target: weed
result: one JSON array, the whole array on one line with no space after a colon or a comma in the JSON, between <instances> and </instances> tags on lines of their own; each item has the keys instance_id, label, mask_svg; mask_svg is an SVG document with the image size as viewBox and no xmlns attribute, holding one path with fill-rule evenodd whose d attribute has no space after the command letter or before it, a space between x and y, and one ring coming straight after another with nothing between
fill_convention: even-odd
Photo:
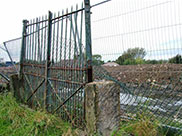
<instances>
[{"instance_id":1,"label":"weed","mask_svg":"<svg viewBox=\"0 0 182 136\"><path fill-rule=\"evenodd\" d=\"M137 114L137 115L133 120L127 121L121 121L121 125L119 126L121 126L118 131L113 132L112 136L164 136L166 135L162 130L160 126L158 121L154 119L149 118L149 116L143 113L141 114Z\"/></svg>"}]
</instances>

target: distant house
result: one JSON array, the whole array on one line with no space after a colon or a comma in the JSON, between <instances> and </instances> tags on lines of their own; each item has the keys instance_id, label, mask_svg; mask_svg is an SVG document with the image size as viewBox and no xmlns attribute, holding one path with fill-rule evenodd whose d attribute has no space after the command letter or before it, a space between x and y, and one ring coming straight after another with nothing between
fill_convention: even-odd
<instances>
[{"instance_id":1,"label":"distant house","mask_svg":"<svg viewBox=\"0 0 182 136\"><path fill-rule=\"evenodd\" d=\"M114 62L109 62L104 64L101 66L105 66L114 67L118 66L120 65Z\"/></svg>"},{"instance_id":2,"label":"distant house","mask_svg":"<svg viewBox=\"0 0 182 136\"><path fill-rule=\"evenodd\" d=\"M13 66L14 63L15 65L15 62L7 61L6 60L5 64L8 68L8 66Z\"/></svg>"}]
</instances>

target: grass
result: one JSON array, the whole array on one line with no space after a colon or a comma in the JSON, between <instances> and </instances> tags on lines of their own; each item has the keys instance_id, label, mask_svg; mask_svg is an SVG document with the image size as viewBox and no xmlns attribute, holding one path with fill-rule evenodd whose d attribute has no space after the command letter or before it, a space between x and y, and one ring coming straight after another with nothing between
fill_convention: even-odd
<instances>
[{"instance_id":1,"label":"grass","mask_svg":"<svg viewBox=\"0 0 182 136\"><path fill-rule=\"evenodd\" d=\"M13 97L11 93L3 93L5 94L0 94L0 136L27 136L62 136L60 135L67 136L74 136L78 135L76 131L76 130L71 129L71 125L62 121L61 119L53 115L47 113L43 111L35 111L25 106L23 106L16 102L15 98Z\"/></svg>"},{"instance_id":2,"label":"grass","mask_svg":"<svg viewBox=\"0 0 182 136\"><path fill-rule=\"evenodd\" d=\"M63 121L60 118L41 110L40 111L36 111L29 108L17 102L11 93L0 93L0 136L80 136L83 132L77 129L77 130L72 129L70 124ZM112 136L178 136L180 135L176 135L172 132L169 132L169 130L164 128L160 126L160 122L153 115L153 118L149 118L151 117L149 113L145 112L146 113L138 113L134 118L133 116L133 120L125 120L121 121L120 128L117 130L113 132ZM100 135L94 134L92 135L94 136L98 136ZM83 135L87 135L85 131Z\"/></svg>"},{"instance_id":3,"label":"grass","mask_svg":"<svg viewBox=\"0 0 182 136\"><path fill-rule=\"evenodd\" d=\"M177 134L175 133L171 133L169 129L165 129L159 124L161 123L154 118L149 118L149 115L145 113L141 113L143 114L137 114L137 116L132 119L134 120L121 121L120 128L117 130L113 132L112 136L182 136L182 135Z\"/></svg>"}]
</instances>

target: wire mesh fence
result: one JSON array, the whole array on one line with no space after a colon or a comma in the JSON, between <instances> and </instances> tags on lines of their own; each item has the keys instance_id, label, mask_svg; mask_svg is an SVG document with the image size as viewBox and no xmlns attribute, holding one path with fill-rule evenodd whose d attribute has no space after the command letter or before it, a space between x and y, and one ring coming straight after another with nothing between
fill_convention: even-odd
<instances>
[{"instance_id":1,"label":"wire mesh fence","mask_svg":"<svg viewBox=\"0 0 182 136\"><path fill-rule=\"evenodd\" d=\"M103 80L112 80L120 85L121 113L121 117L131 117L135 116L137 112L149 112L151 117L155 117L163 124L179 129L182 134L182 55L182 15L181 8L182 2L179 0L165 1L167 0L155 0L151 1L141 0L126 0L122 1L118 0L113 1L92 9L92 50L93 54L92 58L94 81ZM84 116L84 89L80 88L80 84L86 83L86 55L84 42L85 32L82 28L84 23L83 14L83 7L78 11L78 6L74 12L72 8L70 12L63 13L53 14L51 34L51 43L49 63L48 63L50 71L47 85L50 91L47 95L48 100L47 105L50 111L55 110L61 101L66 103L59 111L62 117L67 119L71 119L73 124L75 120L77 125L83 121L78 119L78 115ZM23 72L26 83L27 91L26 96L29 104L33 107L44 105L45 97L45 71L48 46L48 16L44 16L30 21L27 26L25 35L26 39L25 44L26 44L25 53L23 64ZM0 61L11 61L11 64L15 62L16 64L20 62L20 54L21 38L17 38L0 45ZM15 72L19 68L11 66L9 67L0 67L0 72L6 74L9 70ZM75 97L69 97L74 93Z\"/></svg>"},{"instance_id":2,"label":"wire mesh fence","mask_svg":"<svg viewBox=\"0 0 182 136\"><path fill-rule=\"evenodd\" d=\"M19 69L20 50L21 48L21 38L15 38L17 39L13 39L9 41L7 41L0 45L0 71L1 75L0 80L0 84L7 83L8 81L7 79L13 74L18 73Z\"/></svg>"},{"instance_id":3,"label":"wire mesh fence","mask_svg":"<svg viewBox=\"0 0 182 136\"><path fill-rule=\"evenodd\" d=\"M134 115L139 111L149 112L163 124L175 127L182 130L182 84L182 25L182 15L181 8L182 2L179 0L165 1L167 0L156 0L152 1L140 0L126 0L122 1L118 0L114 0L101 6L100 8L92 8L92 31L93 39L92 44L93 54L94 78L96 80L111 80L117 82L121 87L120 92L122 115L122 117L130 117ZM106 9L114 9L112 10L104 10Z\"/></svg>"}]
</instances>

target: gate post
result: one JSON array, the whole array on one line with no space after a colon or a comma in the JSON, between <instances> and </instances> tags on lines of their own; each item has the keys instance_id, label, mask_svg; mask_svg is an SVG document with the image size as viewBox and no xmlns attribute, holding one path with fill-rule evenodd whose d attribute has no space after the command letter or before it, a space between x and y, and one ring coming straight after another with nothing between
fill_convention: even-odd
<instances>
[{"instance_id":1,"label":"gate post","mask_svg":"<svg viewBox=\"0 0 182 136\"><path fill-rule=\"evenodd\" d=\"M92 48L91 33L91 22L90 13L91 15L90 7L91 9L90 4L90 0L84 0L85 8L85 25L86 41L86 59L87 63L86 61L87 69L87 81L88 83L93 81L92 70Z\"/></svg>"},{"instance_id":2,"label":"gate post","mask_svg":"<svg viewBox=\"0 0 182 136\"><path fill-rule=\"evenodd\" d=\"M109 136L112 134L113 130L117 129L119 127L120 119L120 87L115 82L111 81L103 81L99 82L93 82L86 85L85 89L86 101L85 100L86 106L86 129L89 135L91 135L95 133L100 135L103 136Z\"/></svg>"},{"instance_id":3,"label":"gate post","mask_svg":"<svg viewBox=\"0 0 182 136\"><path fill-rule=\"evenodd\" d=\"M23 63L25 58L26 44L26 30L28 21L27 20L23 20L23 26L22 39L21 51L20 62L20 75L21 79L23 75Z\"/></svg>"},{"instance_id":4,"label":"gate post","mask_svg":"<svg viewBox=\"0 0 182 136\"><path fill-rule=\"evenodd\" d=\"M47 101L48 101L47 97L49 92L48 85L48 78L50 74L50 70L49 69L51 62L50 63L51 51L51 38L52 34L51 36L52 30L52 12L49 11L48 18L48 32L47 47L47 55L45 67L45 84L44 99L44 108L47 109Z\"/></svg>"}]
</instances>

